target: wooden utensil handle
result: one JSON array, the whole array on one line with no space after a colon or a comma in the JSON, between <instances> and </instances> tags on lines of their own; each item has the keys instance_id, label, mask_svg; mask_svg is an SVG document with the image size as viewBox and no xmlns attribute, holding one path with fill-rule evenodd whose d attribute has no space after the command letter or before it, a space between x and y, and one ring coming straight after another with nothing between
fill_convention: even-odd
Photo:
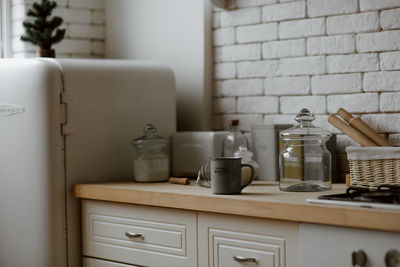
<instances>
[{"instance_id":1,"label":"wooden utensil handle","mask_svg":"<svg viewBox=\"0 0 400 267\"><path fill-rule=\"evenodd\" d=\"M328 119L329 122L334 126L340 130L345 134L362 146L377 146L377 144L370 140L370 139L360 132L352 127L352 126L348 125L344 122L338 118L337 118L335 114L331 114Z\"/></svg>"},{"instance_id":2,"label":"wooden utensil handle","mask_svg":"<svg viewBox=\"0 0 400 267\"><path fill-rule=\"evenodd\" d=\"M378 145L381 146L392 146L387 140L387 139L377 133L367 124L359 118L358 117L354 117L348 112L345 109L341 108L337 111L337 114L350 124L351 126L366 136Z\"/></svg>"},{"instance_id":3,"label":"wooden utensil handle","mask_svg":"<svg viewBox=\"0 0 400 267\"><path fill-rule=\"evenodd\" d=\"M170 177L169 180L169 182L175 184L180 184L187 185L191 182L189 182L189 178L182 178Z\"/></svg>"}]
</instances>

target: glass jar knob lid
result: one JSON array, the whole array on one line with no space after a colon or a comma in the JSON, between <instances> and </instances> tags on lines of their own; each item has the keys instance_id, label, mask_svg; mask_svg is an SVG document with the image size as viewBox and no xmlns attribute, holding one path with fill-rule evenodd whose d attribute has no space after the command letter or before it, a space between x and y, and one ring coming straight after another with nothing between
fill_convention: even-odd
<instances>
[{"instance_id":1,"label":"glass jar knob lid","mask_svg":"<svg viewBox=\"0 0 400 267\"><path fill-rule=\"evenodd\" d=\"M297 115L295 119L295 120L301 124L303 122L310 122L314 120L315 120L315 118L314 114L309 111L308 109L304 108L300 110L300 111Z\"/></svg>"}]
</instances>

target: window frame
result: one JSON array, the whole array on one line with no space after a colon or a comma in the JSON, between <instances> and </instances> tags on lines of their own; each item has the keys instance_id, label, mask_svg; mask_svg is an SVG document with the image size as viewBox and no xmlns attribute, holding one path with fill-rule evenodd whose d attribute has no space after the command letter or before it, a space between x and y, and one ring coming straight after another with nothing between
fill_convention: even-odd
<instances>
[{"instance_id":1,"label":"window frame","mask_svg":"<svg viewBox=\"0 0 400 267\"><path fill-rule=\"evenodd\" d=\"M0 0L0 15L1 13L0 20L0 58L9 57L11 56L11 7L10 0Z\"/></svg>"}]
</instances>

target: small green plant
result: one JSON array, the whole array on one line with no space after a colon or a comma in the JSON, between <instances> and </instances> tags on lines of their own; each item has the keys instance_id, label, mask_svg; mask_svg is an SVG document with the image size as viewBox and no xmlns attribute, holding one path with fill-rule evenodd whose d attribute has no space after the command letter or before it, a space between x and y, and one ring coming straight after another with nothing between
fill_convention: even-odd
<instances>
[{"instance_id":1,"label":"small green plant","mask_svg":"<svg viewBox=\"0 0 400 267\"><path fill-rule=\"evenodd\" d=\"M27 11L27 16L33 18L32 20L26 20L22 23L26 31L26 34L21 36L21 40L24 41L29 42L40 47L40 49L45 50L50 50L53 44L60 42L65 36L65 29L57 29L62 24L63 20L62 18L57 16L51 17L53 10L57 7L57 3L53 1L45 0L41 0L41 3L35 2L32 7L32 8Z\"/></svg>"}]
</instances>

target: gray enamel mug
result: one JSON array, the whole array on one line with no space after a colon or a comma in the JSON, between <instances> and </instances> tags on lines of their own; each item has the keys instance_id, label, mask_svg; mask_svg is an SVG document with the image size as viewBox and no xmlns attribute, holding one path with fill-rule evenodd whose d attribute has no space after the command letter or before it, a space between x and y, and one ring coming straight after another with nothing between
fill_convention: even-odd
<instances>
[{"instance_id":1,"label":"gray enamel mug","mask_svg":"<svg viewBox=\"0 0 400 267\"><path fill-rule=\"evenodd\" d=\"M211 159L211 187L212 193L217 194L240 194L242 190L252 182L254 178L254 169L251 165L247 164L241 164L242 158L238 157L219 157ZM251 179L246 183L242 185L242 168L249 167L251 171Z\"/></svg>"}]
</instances>

